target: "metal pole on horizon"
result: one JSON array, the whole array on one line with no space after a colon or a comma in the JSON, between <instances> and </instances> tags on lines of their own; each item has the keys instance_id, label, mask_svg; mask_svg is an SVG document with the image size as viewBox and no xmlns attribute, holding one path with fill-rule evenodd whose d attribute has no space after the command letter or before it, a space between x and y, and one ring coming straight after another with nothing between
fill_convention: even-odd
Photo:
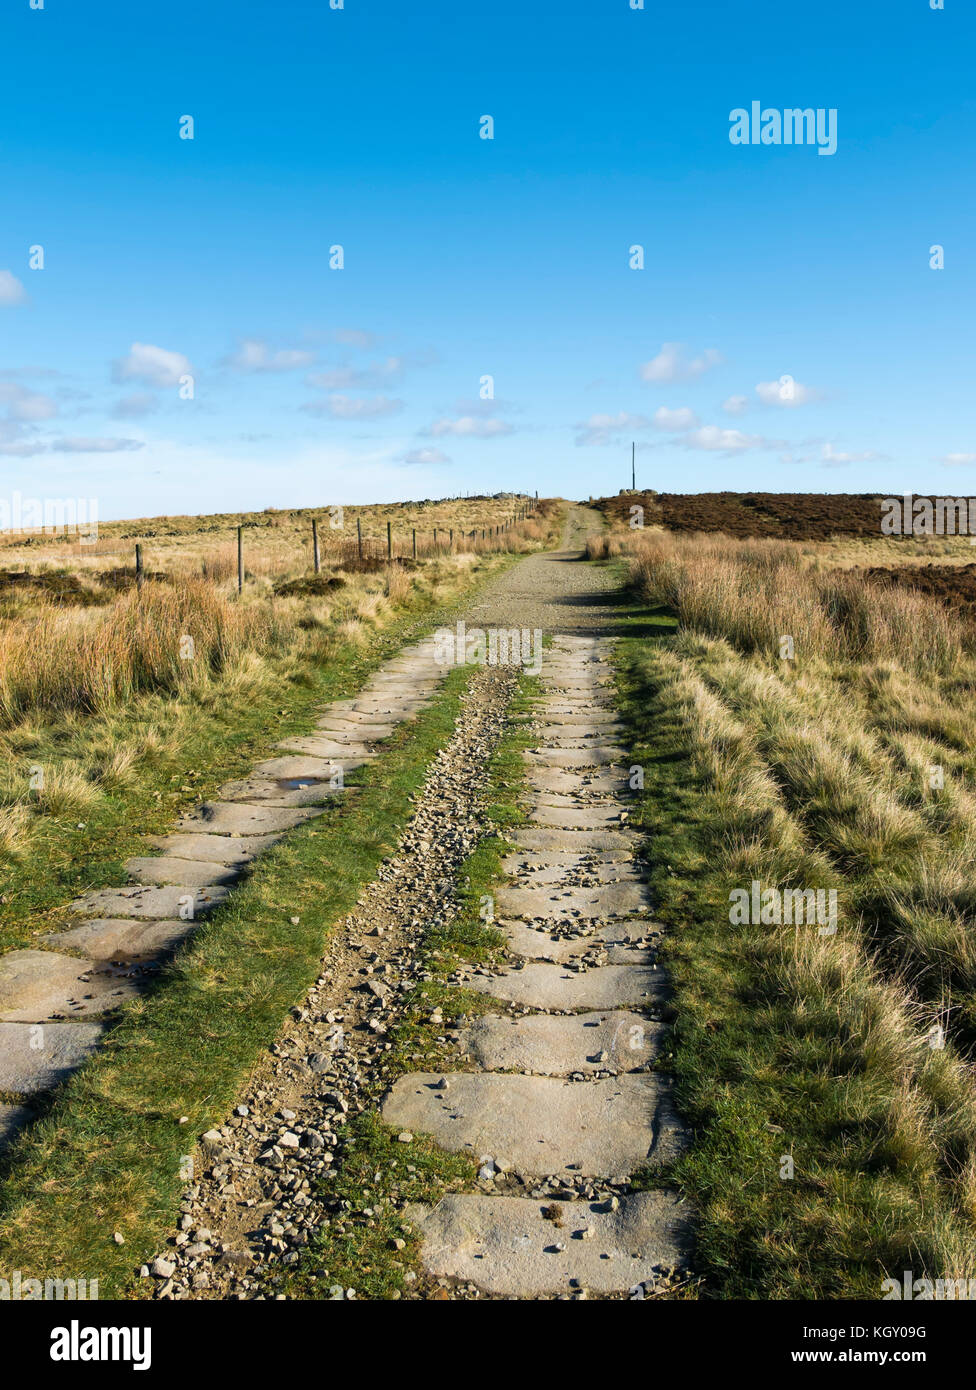
<instances>
[{"instance_id":1,"label":"metal pole on horizon","mask_svg":"<svg viewBox=\"0 0 976 1390\"><path fill-rule=\"evenodd\" d=\"M632 491L636 491L635 455L635 442L632 442Z\"/></svg>"}]
</instances>

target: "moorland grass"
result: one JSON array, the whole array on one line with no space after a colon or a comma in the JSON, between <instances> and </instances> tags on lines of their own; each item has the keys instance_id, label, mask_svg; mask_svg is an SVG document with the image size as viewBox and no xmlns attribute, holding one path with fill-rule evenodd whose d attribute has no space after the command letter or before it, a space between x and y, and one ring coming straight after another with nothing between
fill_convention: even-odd
<instances>
[{"instance_id":1,"label":"moorland grass","mask_svg":"<svg viewBox=\"0 0 976 1390\"><path fill-rule=\"evenodd\" d=\"M838 590L774 543L733 546L657 537L646 540L630 571L641 600L669 603L683 629L662 647L628 638L619 650L622 705L632 729L632 758L646 768L640 814L659 912L672 927L663 949L675 986L675 1067L681 1104L696 1133L693 1149L676 1170L700 1209L698 1256L704 1295L789 1298L878 1297L886 1274L967 1278L976 1264L976 1106L971 1059L974 1042L972 872L976 827L972 757L959 738L975 689L971 637L919 598L910 628L899 633L883 594L867 584ZM765 887L835 889L840 903L839 932L730 922L729 893L757 879ZM779 658L779 639L799 612L798 595L809 601L795 662ZM928 785L933 763L944 766L945 786Z\"/></svg>"}]
</instances>

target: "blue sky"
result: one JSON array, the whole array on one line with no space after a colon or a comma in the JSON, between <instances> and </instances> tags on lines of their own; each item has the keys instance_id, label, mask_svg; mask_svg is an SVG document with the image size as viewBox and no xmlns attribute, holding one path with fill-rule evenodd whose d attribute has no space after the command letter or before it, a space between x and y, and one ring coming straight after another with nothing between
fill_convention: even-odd
<instances>
[{"instance_id":1,"label":"blue sky","mask_svg":"<svg viewBox=\"0 0 976 1390\"><path fill-rule=\"evenodd\" d=\"M971 71L976 24L964 0L808 4L746 3L514 0L488 4L365 0L176 4L10 0L0 21L6 62L0 98L0 495L97 497L101 517L380 501L517 487L586 498L629 483L630 439L638 441L638 483L664 490L972 491L976 451L972 377L976 116ZM838 148L730 144L730 112L757 100L765 108L836 108ZM945 270L929 269L931 245L944 245ZM644 247L644 270L629 268L631 246ZM183 115L193 115L194 140L178 138ZM481 116L494 117L494 140L480 139ZM29 268L29 247L41 245L45 268ZM344 269L329 268L332 245L343 246ZM495 399L481 398L481 378L492 376Z\"/></svg>"}]
</instances>

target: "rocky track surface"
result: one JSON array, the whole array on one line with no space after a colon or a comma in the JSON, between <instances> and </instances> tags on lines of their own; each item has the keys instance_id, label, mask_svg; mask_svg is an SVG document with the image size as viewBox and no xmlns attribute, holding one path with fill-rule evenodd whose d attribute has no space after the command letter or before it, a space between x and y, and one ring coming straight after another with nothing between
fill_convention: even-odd
<instances>
[{"instance_id":1,"label":"rocky track surface","mask_svg":"<svg viewBox=\"0 0 976 1390\"><path fill-rule=\"evenodd\" d=\"M407 1297L569 1298L665 1296L681 1279L690 1244L690 1216L675 1191L653 1185L653 1171L682 1152L687 1137L672 1107L669 1078L655 1067L667 1026L660 1018L667 988L655 956L660 930L651 915L627 815L628 768L612 703L609 641L599 633L614 617L604 574L572 554L531 557L502 579L470 623L561 627L543 663L535 742L525 754L526 825L515 832L494 905L497 926L507 941L508 962L501 972L475 966L455 972L453 984L481 993L492 1007L437 1038L453 1061L390 1078L388 1034L426 978L422 947L426 929L457 914L456 873L484 833L482 808L489 758L503 730L518 674L510 668L482 669L470 681L453 736L433 763L401 843L329 946L321 976L226 1123L203 1137L204 1170L186 1192L179 1227L165 1250L141 1272L161 1298L267 1297L267 1271L297 1263L315 1230L375 1212L343 1213L329 1197L329 1175L342 1167L349 1116L378 1109L406 1146L420 1133L479 1163L476 1190L448 1193L431 1209L391 1199L421 1240L422 1278L406 1273ZM356 1297L324 1276L328 1298ZM570 520L577 536L588 522L579 511Z\"/></svg>"},{"instance_id":2,"label":"rocky track surface","mask_svg":"<svg viewBox=\"0 0 976 1390\"><path fill-rule=\"evenodd\" d=\"M593 637L557 636L543 666L538 746L526 752L528 825L510 835L516 849L506 866L514 882L497 892L498 923L508 942L512 968L464 982L497 1000L500 1009L481 1018L459 1036L457 1070L399 1077L383 1104L382 1117L394 1127L431 1134L442 1147L478 1155L484 1175L505 1180L497 1195L450 1194L431 1210L417 1207L407 1213L423 1236L423 1259L428 1272L508 1298L581 1293L618 1294L657 1286L659 1277L682 1263L688 1240L687 1215L676 1193L660 1190L629 1192L632 1173L668 1162L681 1152L685 1135L671 1105L669 1079L652 1069L663 1025L656 1021L665 986L654 956L657 938L626 822L624 755L610 703L606 645Z\"/></svg>"}]
</instances>

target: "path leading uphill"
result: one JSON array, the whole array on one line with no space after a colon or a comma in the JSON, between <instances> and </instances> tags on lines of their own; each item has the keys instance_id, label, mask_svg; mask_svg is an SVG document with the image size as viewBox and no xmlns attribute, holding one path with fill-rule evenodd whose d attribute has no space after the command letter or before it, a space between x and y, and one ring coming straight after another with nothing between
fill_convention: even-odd
<instances>
[{"instance_id":1,"label":"path leading uphill","mask_svg":"<svg viewBox=\"0 0 976 1390\"><path fill-rule=\"evenodd\" d=\"M423 1238L423 1261L431 1274L469 1283L504 1297L549 1295L580 1290L619 1294L656 1281L661 1270L677 1265L687 1244L687 1216L676 1193L659 1190L629 1192L631 1174L676 1158L684 1136L671 1104L669 1078L651 1069L665 1026L656 1019L666 988L655 959L658 936L634 854L636 837L626 827L626 762L608 688L607 644L597 637L557 636L543 665L538 744L525 753L527 826L509 834L516 849L504 864L511 882L496 893L497 926L507 939L512 965L501 973L464 982L499 1002L497 1010L475 1020L458 1039L457 1070L412 1073L398 1079L382 1106L383 1119L397 1129L430 1133L443 1148L473 1153L492 1175L516 1173L528 1196L473 1194L450 1194L431 1210L417 1207L410 1213ZM588 1201L594 1184L620 1189Z\"/></svg>"},{"instance_id":2,"label":"path leading uphill","mask_svg":"<svg viewBox=\"0 0 976 1390\"><path fill-rule=\"evenodd\" d=\"M263 1297L269 1270L295 1262L318 1228L337 1223L342 1231L373 1224L377 1209L336 1210L329 1179L345 1161L344 1134L350 1115L377 1110L402 1138L406 1164L415 1135L428 1134L443 1148L472 1155L481 1165L475 1191L450 1193L432 1208L398 1206L419 1237L427 1284L407 1275L407 1297L496 1298L640 1297L667 1292L691 1248L689 1212L671 1189L633 1190L632 1177L674 1159L687 1140L672 1105L669 1078L654 1067L667 1026L659 1017L667 985L655 958L660 929L653 920L627 815L629 768L612 702L609 655L619 614L605 570L585 564L577 547L595 519L584 509L571 510L567 538L575 548L527 559L503 576L468 614L468 626L538 628L555 637L543 660L534 745L525 755L527 823L515 833L495 901L496 925L508 941L508 961L500 973L472 965L451 978L489 999L494 1007L439 1040L454 1047L452 1062L387 1080L387 1037L427 976L420 947L427 929L456 915L455 875L483 833L488 761L502 732L517 673L504 668L478 670L469 685L453 735L432 764L413 818L383 869L332 939L317 984L224 1125L204 1137L205 1169L185 1197L179 1229L145 1275L163 1298ZM322 1272L323 1297L354 1297Z\"/></svg>"}]
</instances>

